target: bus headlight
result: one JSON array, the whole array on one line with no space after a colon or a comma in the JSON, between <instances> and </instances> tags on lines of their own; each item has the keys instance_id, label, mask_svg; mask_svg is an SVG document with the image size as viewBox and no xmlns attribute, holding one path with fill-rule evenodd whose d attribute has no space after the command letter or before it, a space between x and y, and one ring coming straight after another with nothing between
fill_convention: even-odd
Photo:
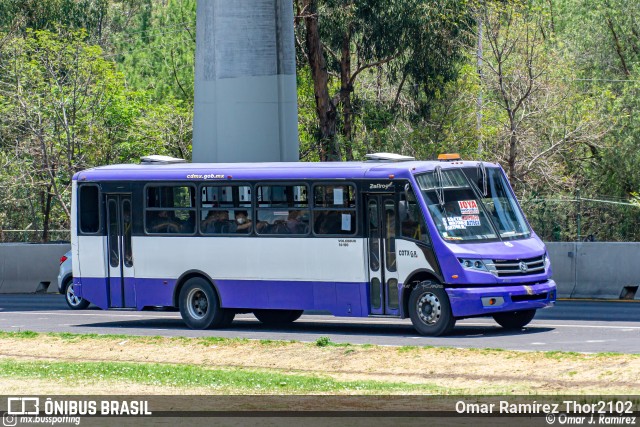
<instances>
[{"instance_id":1,"label":"bus headlight","mask_svg":"<svg viewBox=\"0 0 640 427\"><path fill-rule=\"evenodd\" d=\"M544 263L545 269L549 269L549 268L551 265L550 259L548 253L545 253L544 259Z\"/></svg>"},{"instance_id":2,"label":"bus headlight","mask_svg":"<svg viewBox=\"0 0 640 427\"><path fill-rule=\"evenodd\" d=\"M492 274L497 277L497 271L494 264L492 260L474 259L458 259L464 269L475 271L481 271L488 272Z\"/></svg>"}]
</instances>

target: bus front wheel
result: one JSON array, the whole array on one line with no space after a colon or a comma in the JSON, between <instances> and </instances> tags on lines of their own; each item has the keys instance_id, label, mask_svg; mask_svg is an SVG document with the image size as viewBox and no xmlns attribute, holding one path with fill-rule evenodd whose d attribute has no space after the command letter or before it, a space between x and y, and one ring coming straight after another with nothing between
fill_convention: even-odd
<instances>
[{"instance_id":1,"label":"bus front wheel","mask_svg":"<svg viewBox=\"0 0 640 427\"><path fill-rule=\"evenodd\" d=\"M302 314L304 310L273 310L266 309L262 310L254 310L254 314L257 319L262 323L267 324L282 324L291 323L298 319Z\"/></svg>"},{"instance_id":2,"label":"bus front wheel","mask_svg":"<svg viewBox=\"0 0 640 427\"><path fill-rule=\"evenodd\" d=\"M233 318L229 319L229 315L228 311L221 308L217 294L209 282L202 278L196 277L188 280L180 291L179 300L179 309L182 317L187 326L192 329L203 329L227 326Z\"/></svg>"},{"instance_id":3,"label":"bus front wheel","mask_svg":"<svg viewBox=\"0 0 640 427\"><path fill-rule=\"evenodd\" d=\"M426 281L418 284L412 291L409 298L409 314L414 327L421 335L432 336L438 336L447 334L453 329L456 320L453 316L448 296L444 288L441 284Z\"/></svg>"},{"instance_id":4,"label":"bus front wheel","mask_svg":"<svg viewBox=\"0 0 640 427\"><path fill-rule=\"evenodd\" d=\"M532 320L536 313L536 309L526 310L511 312L497 313L493 315L494 320L505 329L514 330L520 329L527 325Z\"/></svg>"}]
</instances>

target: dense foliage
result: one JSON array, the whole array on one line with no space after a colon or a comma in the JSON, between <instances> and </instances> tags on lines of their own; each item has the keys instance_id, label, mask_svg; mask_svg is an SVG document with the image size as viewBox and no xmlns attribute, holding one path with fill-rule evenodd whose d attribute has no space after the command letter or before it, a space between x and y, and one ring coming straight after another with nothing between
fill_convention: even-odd
<instances>
[{"instance_id":1,"label":"dense foliage","mask_svg":"<svg viewBox=\"0 0 640 427\"><path fill-rule=\"evenodd\" d=\"M499 162L506 171L535 230L545 239L640 240L640 173L635 169L640 162L640 96L640 27L635 18L640 14L640 3L613 0L601 4L578 0L490 1L474 0L294 0L299 110L300 158L305 161L360 160L366 152L391 151L428 159L442 152L460 152L464 158ZM54 231L68 229L70 181L74 172L94 165L136 161L142 155L152 153L191 157L196 0L0 0L0 240L54 240L68 237Z\"/></svg>"}]
</instances>

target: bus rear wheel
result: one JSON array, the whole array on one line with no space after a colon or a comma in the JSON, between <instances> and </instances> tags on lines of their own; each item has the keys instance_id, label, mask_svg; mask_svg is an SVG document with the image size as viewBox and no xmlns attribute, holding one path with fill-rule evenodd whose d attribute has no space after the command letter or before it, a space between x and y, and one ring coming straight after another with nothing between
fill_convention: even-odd
<instances>
[{"instance_id":1,"label":"bus rear wheel","mask_svg":"<svg viewBox=\"0 0 640 427\"><path fill-rule=\"evenodd\" d=\"M448 295L441 284L426 281L418 284L412 291L409 298L409 314L414 327L421 335L432 336L438 336L447 334L454 328L456 319L453 317Z\"/></svg>"},{"instance_id":2,"label":"bus rear wheel","mask_svg":"<svg viewBox=\"0 0 640 427\"><path fill-rule=\"evenodd\" d=\"M180 291L179 300L179 309L182 317L187 326L192 329L204 329L228 326L233 319L233 313L220 307L218 295L208 281L202 278L196 277L188 280Z\"/></svg>"},{"instance_id":3,"label":"bus rear wheel","mask_svg":"<svg viewBox=\"0 0 640 427\"><path fill-rule=\"evenodd\" d=\"M529 324L536 314L536 309L526 310L511 312L497 313L493 315L494 320L505 329L514 330L520 329Z\"/></svg>"},{"instance_id":4,"label":"bus rear wheel","mask_svg":"<svg viewBox=\"0 0 640 427\"><path fill-rule=\"evenodd\" d=\"M65 283L63 287L64 290L65 300L69 308L76 310L82 310L87 308L90 304L90 302L77 295L74 288L73 281L70 277Z\"/></svg>"},{"instance_id":5,"label":"bus rear wheel","mask_svg":"<svg viewBox=\"0 0 640 427\"><path fill-rule=\"evenodd\" d=\"M281 310L266 309L262 310L254 310L254 314L257 319L262 323L267 324L282 324L291 323L298 319L302 314L304 310Z\"/></svg>"}]
</instances>

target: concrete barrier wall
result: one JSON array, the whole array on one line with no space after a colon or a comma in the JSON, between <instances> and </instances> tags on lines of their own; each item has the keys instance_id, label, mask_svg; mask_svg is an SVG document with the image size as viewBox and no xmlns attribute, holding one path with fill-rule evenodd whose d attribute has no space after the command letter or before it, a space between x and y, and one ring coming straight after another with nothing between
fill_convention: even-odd
<instances>
[{"instance_id":1,"label":"concrete barrier wall","mask_svg":"<svg viewBox=\"0 0 640 427\"><path fill-rule=\"evenodd\" d=\"M619 299L626 287L634 288L640 286L640 243L620 243L596 242L574 243L546 243L551 260L554 279L558 286L558 296L562 298L592 298ZM71 248L69 244L32 244L10 243L0 245L0 293L32 293L37 291L41 282L50 282L47 292L57 292L57 277L60 257ZM640 299L640 292L635 292L634 299Z\"/></svg>"},{"instance_id":2,"label":"concrete barrier wall","mask_svg":"<svg viewBox=\"0 0 640 427\"><path fill-rule=\"evenodd\" d=\"M550 257L553 271L553 277L558 286L558 296L564 298L591 298L620 299L624 294L633 293L640 285L640 243L632 242L617 243L611 242L564 243L546 243ZM640 299L640 292L634 293L627 298Z\"/></svg>"},{"instance_id":3,"label":"concrete barrier wall","mask_svg":"<svg viewBox=\"0 0 640 427\"><path fill-rule=\"evenodd\" d=\"M570 243L560 242L558 243L546 243L547 248L551 262L553 276L558 288L558 297L563 298L569 298L575 288L576 270L575 271L576 264L575 259L576 247L576 243Z\"/></svg>"},{"instance_id":4,"label":"concrete barrier wall","mask_svg":"<svg viewBox=\"0 0 640 427\"><path fill-rule=\"evenodd\" d=\"M60 257L70 250L70 244L41 244L7 243L0 245L0 293L33 293L44 290L41 283L50 283L46 292L57 292L57 279Z\"/></svg>"}]
</instances>

